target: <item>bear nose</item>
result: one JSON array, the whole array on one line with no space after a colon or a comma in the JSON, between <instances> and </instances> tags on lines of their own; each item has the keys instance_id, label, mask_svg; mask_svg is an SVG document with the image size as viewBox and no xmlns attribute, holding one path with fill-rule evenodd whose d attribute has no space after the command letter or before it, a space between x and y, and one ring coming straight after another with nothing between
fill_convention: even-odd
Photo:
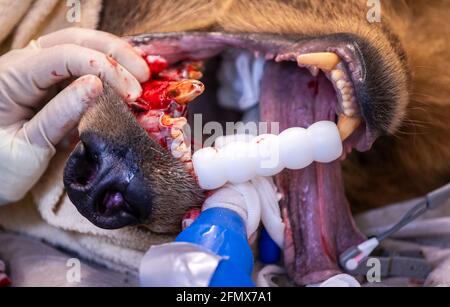
<instances>
[{"instance_id":1,"label":"bear nose","mask_svg":"<svg viewBox=\"0 0 450 307\"><path fill-rule=\"evenodd\" d=\"M99 227L107 229L114 229L145 222L149 217L151 212L152 198L151 187L142 176L133 158L133 154L128 148L122 148L94 134L81 135L81 140L67 161L64 173L64 183L68 196L81 214Z\"/></svg>"}]
</instances>

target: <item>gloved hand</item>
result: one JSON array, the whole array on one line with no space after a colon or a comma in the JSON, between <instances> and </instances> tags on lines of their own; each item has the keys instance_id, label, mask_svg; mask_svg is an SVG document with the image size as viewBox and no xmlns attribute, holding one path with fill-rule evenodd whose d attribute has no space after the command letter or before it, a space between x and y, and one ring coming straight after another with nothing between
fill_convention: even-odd
<instances>
[{"instance_id":1,"label":"gloved hand","mask_svg":"<svg viewBox=\"0 0 450 307\"><path fill-rule=\"evenodd\" d=\"M150 73L147 65L140 55L126 42L110 34L98 31L75 28L70 28L50 34L30 43L26 48L11 51L0 58L0 205L21 199L37 181L46 169L49 161L55 152L55 146L68 132L74 128L87 109L103 91L102 79L107 82L128 101L133 101L140 96L142 90L140 84L149 78ZM60 82L73 77L80 77L49 101L45 100Z\"/></svg>"}]
</instances>

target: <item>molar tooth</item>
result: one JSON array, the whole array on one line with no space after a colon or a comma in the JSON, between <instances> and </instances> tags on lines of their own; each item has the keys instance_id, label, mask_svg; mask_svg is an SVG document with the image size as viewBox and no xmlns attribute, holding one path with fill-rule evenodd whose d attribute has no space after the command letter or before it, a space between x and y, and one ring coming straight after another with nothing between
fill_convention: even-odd
<instances>
[{"instance_id":1,"label":"molar tooth","mask_svg":"<svg viewBox=\"0 0 450 307\"><path fill-rule=\"evenodd\" d=\"M350 95L352 93L352 89L349 87L344 87L341 91L343 95Z\"/></svg>"},{"instance_id":2,"label":"molar tooth","mask_svg":"<svg viewBox=\"0 0 450 307\"><path fill-rule=\"evenodd\" d=\"M341 90L343 90L345 88L346 84L347 83L343 80L338 80L336 83L336 87Z\"/></svg>"},{"instance_id":3,"label":"molar tooth","mask_svg":"<svg viewBox=\"0 0 450 307\"><path fill-rule=\"evenodd\" d=\"M349 108L344 109L344 114L349 117L354 117L356 115L356 111L353 107L349 107Z\"/></svg>"},{"instance_id":4,"label":"molar tooth","mask_svg":"<svg viewBox=\"0 0 450 307\"><path fill-rule=\"evenodd\" d=\"M345 77L345 75L343 71L338 69L331 71L331 76L332 80L336 82L344 77Z\"/></svg>"},{"instance_id":5,"label":"molar tooth","mask_svg":"<svg viewBox=\"0 0 450 307\"><path fill-rule=\"evenodd\" d=\"M351 96L347 94L344 94L342 97L343 101L348 102L350 103L351 99Z\"/></svg>"},{"instance_id":6,"label":"molar tooth","mask_svg":"<svg viewBox=\"0 0 450 307\"><path fill-rule=\"evenodd\" d=\"M346 140L359 126L361 123L361 118L357 117L352 117L344 115L339 115L338 123L337 124L338 128L341 138L342 141Z\"/></svg>"},{"instance_id":7,"label":"molar tooth","mask_svg":"<svg viewBox=\"0 0 450 307\"><path fill-rule=\"evenodd\" d=\"M352 105L350 101L346 100L343 99L342 104L342 105L344 109L344 111L351 108Z\"/></svg>"},{"instance_id":8,"label":"molar tooth","mask_svg":"<svg viewBox=\"0 0 450 307\"><path fill-rule=\"evenodd\" d=\"M340 58L334 53L330 52L321 52L317 53L311 53L299 55L297 58L298 65L316 66L320 69L330 71L334 69L338 64L340 62Z\"/></svg>"}]
</instances>

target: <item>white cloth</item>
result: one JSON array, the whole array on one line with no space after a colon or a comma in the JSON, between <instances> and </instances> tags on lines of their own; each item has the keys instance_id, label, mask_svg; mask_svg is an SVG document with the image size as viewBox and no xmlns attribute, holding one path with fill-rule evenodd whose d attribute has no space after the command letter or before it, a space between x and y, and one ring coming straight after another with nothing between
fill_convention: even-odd
<instances>
[{"instance_id":1,"label":"white cloth","mask_svg":"<svg viewBox=\"0 0 450 307\"><path fill-rule=\"evenodd\" d=\"M409 250L416 250L421 251L424 255L426 260L432 265L433 269L425 281L425 285L430 286L450 286L450 275L449 271L450 263L450 198L445 204L435 209L429 211L394 234L387 240L382 243L383 248L394 251ZM356 222L358 226L366 235L371 236L380 234L392 226L400 220L406 212L414 206L415 201L411 200L370 211L356 216ZM398 278L393 281L397 285L409 285L409 281L404 279L400 281ZM390 285L391 280L383 280L382 284Z\"/></svg>"},{"instance_id":2,"label":"white cloth","mask_svg":"<svg viewBox=\"0 0 450 307\"><path fill-rule=\"evenodd\" d=\"M391 236L391 238L400 239L410 239L439 237L450 236L450 198L447 203L433 210L428 211L417 219L407 225ZM367 212L356 217L356 221L358 225L366 234L370 236L379 234L391 227L401 219L405 213L409 210L416 204L415 200L403 202Z\"/></svg>"},{"instance_id":3,"label":"white cloth","mask_svg":"<svg viewBox=\"0 0 450 307\"><path fill-rule=\"evenodd\" d=\"M38 240L34 240L25 236L0 232L0 257L5 261L10 278L12 282L10 286L17 287L115 287L138 286L139 284L137 276L119 273L80 259L76 256L64 253ZM1 282L1 273L0 271L0 284Z\"/></svg>"},{"instance_id":4,"label":"white cloth","mask_svg":"<svg viewBox=\"0 0 450 307\"><path fill-rule=\"evenodd\" d=\"M262 57L255 57L252 53L248 52L231 50L223 54L221 66L218 73L218 77L220 84L218 92L218 101L221 106L241 111L247 110L255 106L259 103L260 95L260 86L266 60Z\"/></svg>"}]
</instances>

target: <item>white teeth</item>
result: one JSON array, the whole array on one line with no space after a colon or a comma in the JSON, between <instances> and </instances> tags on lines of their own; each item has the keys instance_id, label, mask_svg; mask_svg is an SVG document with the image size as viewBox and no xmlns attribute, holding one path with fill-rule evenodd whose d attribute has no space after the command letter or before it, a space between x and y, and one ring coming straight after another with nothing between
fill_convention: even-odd
<instances>
[{"instance_id":1,"label":"white teeth","mask_svg":"<svg viewBox=\"0 0 450 307\"><path fill-rule=\"evenodd\" d=\"M288 169L298 170L306 167L312 163L314 159L312 143L309 141L307 130L303 128L293 127L295 128L290 128L284 131L279 135L280 150L280 158Z\"/></svg>"},{"instance_id":2,"label":"white teeth","mask_svg":"<svg viewBox=\"0 0 450 307\"><path fill-rule=\"evenodd\" d=\"M342 69L336 68L329 74L329 78L335 83L335 87L341 99L342 112L346 115L353 116L357 114L358 107L355 100L354 96L354 92L352 82L349 81L347 76Z\"/></svg>"},{"instance_id":3,"label":"white teeth","mask_svg":"<svg viewBox=\"0 0 450 307\"><path fill-rule=\"evenodd\" d=\"M352 105L350 100L346 100L344 99L342 104L344 109L344 110L348 110L350 109Z\"/></svg>"},{"instance_id":4,"label":"white teeth","mask_svg":"<svg viewBox=\"0 0 450 307\"><path fill-rule=\"evenodd\" d=\"M339 131L340 136L342 141L346 140L360 125L361 123L361 118L357 117L351 117L343 115L340 115L339 117L337 126Z\"/></svg>"},{"instance_id":5,"label":"white teeth","mask_svg":"<svg viewBox=\"0 0 450 307\"><path fill-rule=\"evenodd\" d=\"M343 149L339 131L335 123L328 121L321 121L313 124L307 129L310 142L312 143L314 160L318 162L324 163L328 163L333 161L339 158L342 154Z\"/></svg>"},{"instance_id":6,"label":"white teeth","mask_svg":"<svg viewBox=\"0 0 450 307\"><path fill-rule=\"evenodd\" d=\"M352 117L356 115L357 115L357 113L355 109L350 107L345 109L344 110L344 114L347 116Z\"/></svg>"},{"instance_id":7,"label":"white teeth","mask_svg":"<svg viewBox=\"0 0 450 307\"><path fill-rule=\"evenodd\" d=\"M341 90L343 90L346 86L346 82L343 80L338 80L336 83L336 87Z\"/></svg>"},{"instance_id":8,"label":"white teeth","mask_svg":"<svg viewBox=\"0 0 450 307\"><path fill-rule=\"evenodd\" d=\"M344 87L344 89L340 92L344 95L348 95L351 96L351 95L353 91L351 87L347 86L348 87Z\"/></svg>"},{"instance_id":9,"label":"white teeth","mask_svg":"<svg viewBox=\"0 0 450 307\"><path fill-rule=\"evenodd\" d=\"M311 125L308 129L298 128L291 128L286 130L279 135L262 135L249 142L237 141L232 142L220 148L205 148L193 153L193 165L201 188L209 190L219 188L228 181L235 183L242 183L258 176L272 176L281 172L284 168L295 169L305 168L313 162L328 163L338 159L342 154L342 144L338 128L334 122L322 121Z\"/></svg>"},{"instance_id":10,"label":"white teeth","mask_svg":"<svg viewBox=\"0 0 450 307\"><path fill-rule=\"evenodd\" d=\"M336 82L341 79L345 77L345 75L343 71L338 69L331 71L331 76L332 80Z\"/></svg>"},{"instance_id":11,"label":"white teeth","mask_svg":"<svg viewBox=\"0 0 450 307\"><path fill-rule=\"evenodd\" d=\"M339 96L340 96L342 105L342 112L347 115L352 116L358 114L358 107L354 98L353 84L348 78L343 64L340 59L339 56L331 52L320 52L316 53L311 53L299 55L297 59L299 66L308 68L313 76L317 76L319 68L324 71L334 83ZM348 61L350 59L344 59Z\"/></svg>"}]
</instances>

